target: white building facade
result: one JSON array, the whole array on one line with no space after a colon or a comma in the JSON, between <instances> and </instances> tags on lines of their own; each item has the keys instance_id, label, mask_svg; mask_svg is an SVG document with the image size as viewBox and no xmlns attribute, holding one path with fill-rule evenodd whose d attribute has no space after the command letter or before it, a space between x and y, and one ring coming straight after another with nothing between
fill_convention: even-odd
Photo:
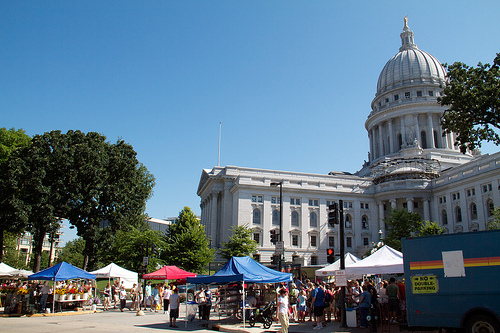
<instances>
[{"instance_id":1,"label":"white building facade","mask_svg":"<svg viewBox=\"0 0 500 333\"><path fill-rule=\"evenodd\" d=\"M270 262L275 249L270 239L270 230L279 230L279 188L270 184L274 182L283 182L283 237L286 261L306 265L327 264L327 248L339 249L339 226L331 227L328 223L328 207L333 201L344 200L345 250L361 257L381 237L385 236L384 219L392 208L405 208L419 213L423 219L438 222L448 233L484 230L493 210L500 202L500 152L492 155L463 154L456 148L453 134L443 135L439 120L445 109L437 101L445 81L445 70L437 59L418 48L406 20L401 36L402 45L397 54L386 63L379 77L376 94L371 106L372 110L365 123L369 140L369 160L354 175L346 172L332 172L326 175L227 166L203 170L198 190L201 201L201 221L212 241L212 246L218 248L230 238L232 226L246 225L252 228L259 247L255 257L263 263Z\"/></svg>"}]
</instances>

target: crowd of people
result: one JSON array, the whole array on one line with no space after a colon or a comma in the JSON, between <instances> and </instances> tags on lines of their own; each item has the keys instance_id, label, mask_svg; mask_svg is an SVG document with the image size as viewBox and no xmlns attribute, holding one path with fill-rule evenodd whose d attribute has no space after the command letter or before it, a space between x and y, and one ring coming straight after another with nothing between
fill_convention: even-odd
<instances>
[{"instance_id":1,"label":"crowd of people","mask_svg":"<svg viewBox=\"0 0 500 333\"><path fill-rule=\"evenodd\" d=\"M313 329L321 329L330 321L340 321L341 294L340 288L333 283L328 283L320 281L312 282L307 280L303 284L300 280L289 284L281 283L277 290L277 316L281 324L280 332L284 333L288 332L289 321L304 322L308 320L313 322ZM373 281L367 279L363 281L361 287L359 281L355 280L349 281L346 288L345 301L346 306L350 308L358 308L361 328L367 328L369 324L367 319L370 309L378 310L383 319L390 323L396 323L405 320L405 287L403 282L392 277L389 281L381 281L377 287Z\"/></svg>"}]
</instances>

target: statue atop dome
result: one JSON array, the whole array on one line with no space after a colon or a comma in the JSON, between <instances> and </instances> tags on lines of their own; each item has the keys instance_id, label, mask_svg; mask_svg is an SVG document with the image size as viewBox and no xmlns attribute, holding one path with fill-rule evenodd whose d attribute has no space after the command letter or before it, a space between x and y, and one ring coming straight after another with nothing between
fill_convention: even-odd
<instances>
[{"instance_id":1,"label":"statue atop dome","mask_svg":"<svg viewBox=\"0 0 500 333\"><path fill-rule=\"evenodd\" d=\"M406 15L404 18L404 30L408 29L409 31L408 23L408 19Z\"/></svg>"}]
</instances>

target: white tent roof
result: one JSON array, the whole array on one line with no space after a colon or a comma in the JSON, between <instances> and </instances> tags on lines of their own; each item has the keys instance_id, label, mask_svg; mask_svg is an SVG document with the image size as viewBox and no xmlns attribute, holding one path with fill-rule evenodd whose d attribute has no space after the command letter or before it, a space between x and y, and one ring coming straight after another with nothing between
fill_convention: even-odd
<instances>
[{"instance_id":1,"label":"white tent roof","mask_svg":"<svg viewBox=\"0 0 500 333\"><path fill-rule=\"evenodd\" d=\"M5 277L7 277L12 276L9 273L15 270L17 270L16 269L2 262L1 264L0 262L0 276Z\"/></svg>"},{"instance_id":2,"label":"white tent roof","mask_svg":"<svg viewBox=\"0 0 500 333\"><path fill-rule=\"evenodd\" d=\"M34 274L33 271L25 270L19 269L21 270L14 270L10 272L8 272L12 277L17 278L26 278L31 275Z\"/></svg>"},{"instance_id":3,"label":"white tent roof","mask_svg":"<svg viewBox=\"0 0 500 333\"><path fill-rule=\"evenodd\" d=\"M395 274L404 272L403 265L403 257L402 253L386 245L385 245L374 253L366 258L353 264L346 268L346 275L354 275L377 274Z\"/></svg>"},{"instance_id":4,"label":"white tent roof","mask_svg":"<svg viewBox=\"0 0 500 333\"><path fill-rule=\"evenodd\" d=\"M111 263L109 265L97 270L89 273L96 275L96 278L120 278L120 281L122 281L125 288L132 288L134 283L138 283L138 273L130 271L115 264Z\"/></svg>"},{"instance_id":5,"label":"white tent roof","mask_svg":"<svg viewBox=\"0 0 500 333\"><path fill-rule=\"evenodd\" d=\"M321 269L316 270L315 273L316 276L333 276L335 275L335 271L340 270L340 259L338 259L338 260L331 264ZM345 254L345 266L347 267L361 260L349 252Z\"/></svg>"}]
</instances>

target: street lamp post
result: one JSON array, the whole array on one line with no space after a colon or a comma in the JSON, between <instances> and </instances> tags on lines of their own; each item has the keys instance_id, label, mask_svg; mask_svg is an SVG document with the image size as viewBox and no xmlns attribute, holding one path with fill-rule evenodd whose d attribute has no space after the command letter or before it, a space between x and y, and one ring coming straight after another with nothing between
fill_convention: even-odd
<instances>
[{"instance_id":1,"label":"street lamp post","mask_svg":"<svg viewBox=\"0 0 500 333\"><path fill-rule=\"evenodd\" d=\"M279 214L280 218L279 231L279 235L278 239L282 244L283 240L282 230L283 228L283 181L279 181L281 182L272 182L271 181L270 186L279 186L280 188L280 209ZM282 265L282 255L280 252L279 256L278 265L278 269L281 273Z\"/></svg>"}]
</instances>

